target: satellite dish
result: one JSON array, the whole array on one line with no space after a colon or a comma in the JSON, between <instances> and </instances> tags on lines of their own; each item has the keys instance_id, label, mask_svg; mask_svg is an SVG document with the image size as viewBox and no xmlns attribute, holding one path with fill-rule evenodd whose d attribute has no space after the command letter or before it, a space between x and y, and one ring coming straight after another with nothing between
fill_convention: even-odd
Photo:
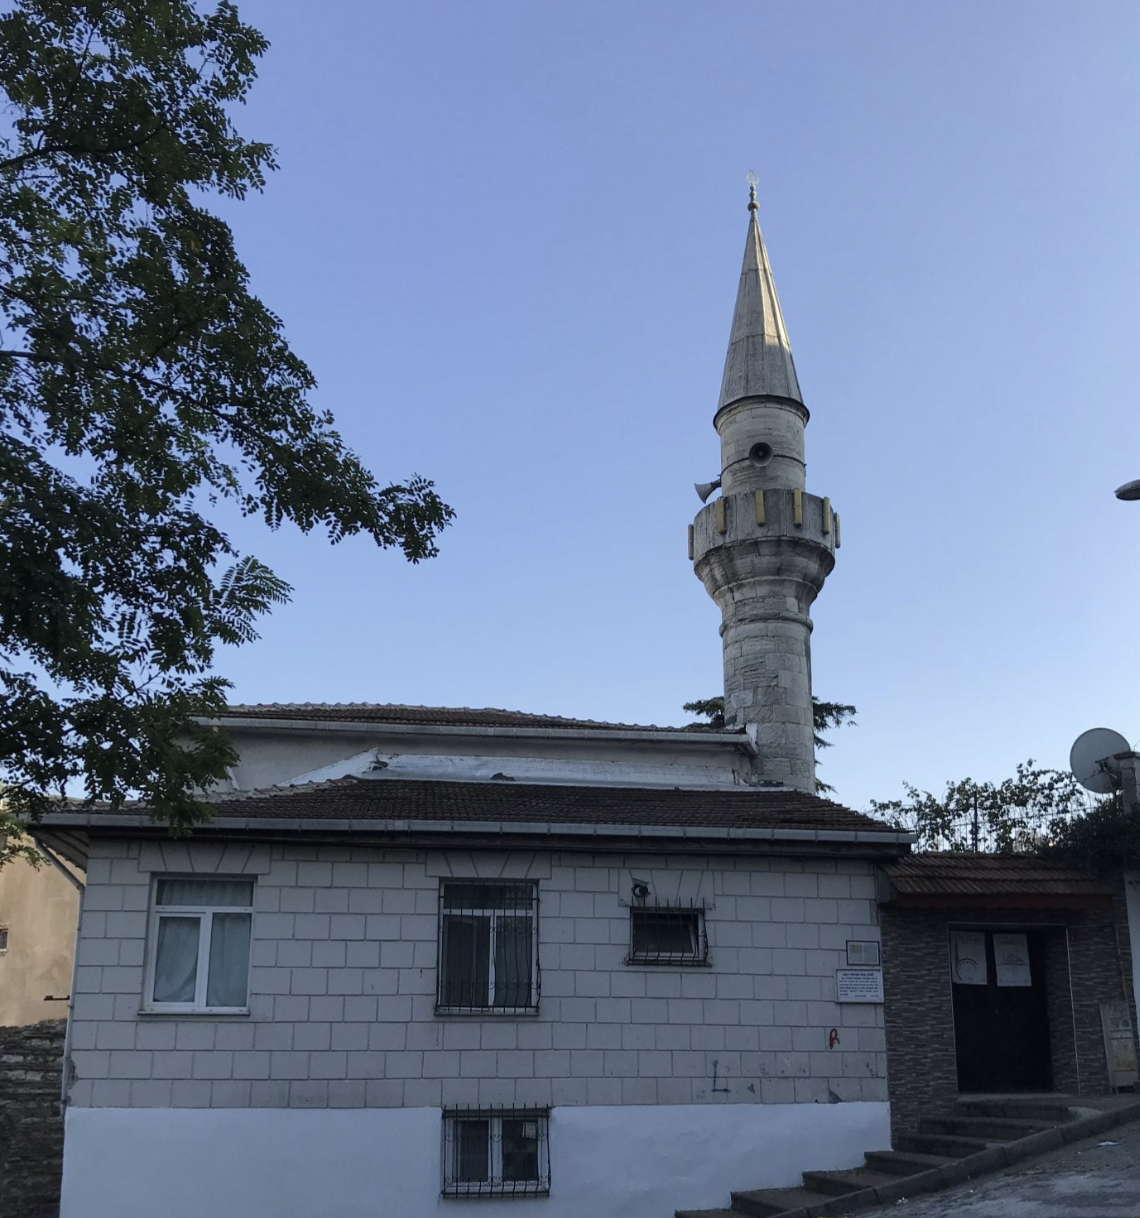
<instances>
[{"instance_id":1,"label":"satellite dish","mask_svg":"<svg viewBox=\"0 0 1140 1218\"><path fill-rule=\"evenodd\" d=\"M1107 728L1095 728L1082 733L1073 744L1070 754L1070 767L1075 777L1085 787L1096 794L1108 794L1120 786L1120 763L1114 760L1114 754L1131 752L1129 742L1119 733Z\"/></svg>"}]
</instances>

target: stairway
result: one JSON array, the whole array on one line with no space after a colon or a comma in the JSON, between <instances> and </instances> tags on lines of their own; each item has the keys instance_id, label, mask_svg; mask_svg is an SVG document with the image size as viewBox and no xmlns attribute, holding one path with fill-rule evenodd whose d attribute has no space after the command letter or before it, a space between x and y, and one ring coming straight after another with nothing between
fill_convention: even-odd
<instances>
[{"instance_id":1,"label":"stairway","mask_svg":"<svg viewBox=\"0 0 1140 1218\"><path fill-rule=\"evenodd\" d=\"M841 1215L872 1206L892 1202L907 1195L907 1179L947 1166L980 1151L1056 1127L1072 1119L1071 1100L1065 1097L1002 1097L960 1099L952 1116L921 1118L916 1132L898 1135L893 1150L866 1152L864 1166L848 1170L803 1172L803 1187L732 1192L730 1209L676 1210L676 1218L819 1218L824 1215Z\"/></svg>"}]
</instances>

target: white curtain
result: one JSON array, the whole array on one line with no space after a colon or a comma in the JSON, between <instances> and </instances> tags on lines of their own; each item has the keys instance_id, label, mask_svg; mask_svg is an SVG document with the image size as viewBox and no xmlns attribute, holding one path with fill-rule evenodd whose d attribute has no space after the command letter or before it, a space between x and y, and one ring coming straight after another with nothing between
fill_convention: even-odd
<instances>
[{"instance_id":1,"label":"white curtain","mask_svg":"<svg viewBox=\"0 0 1140 1218\"><path fill-rule=\"evenodd\" d=\"M252 904L253 882L248 880L229 880L186 878L163 878L158 881L156 899L158 906L221 907L249 908Z\"/></svg>"},{"instance_id":2,"label":"white curtain","mask_svg":"<svg viewBox=\"0 0 1140 1218\"><path fill-rule=\"evenodd\" d=\"M212 919L206 1004L210 1007L245 1007L247 1000L251 926L251 915L244 913L215 913Z\"/></svg>"},{"instance_id":3,"label":"white curtain","mask_svg":"<svg viewBox=\"0 0 1140 1218\"><path fill-rule=\"evenodd\" d=\"M175 917L163 916L158 921L154 976L153 1001L157 1003L192 1003L195 998L200 929L200 919L196 917Z\"/></svg>"}]
</instances>

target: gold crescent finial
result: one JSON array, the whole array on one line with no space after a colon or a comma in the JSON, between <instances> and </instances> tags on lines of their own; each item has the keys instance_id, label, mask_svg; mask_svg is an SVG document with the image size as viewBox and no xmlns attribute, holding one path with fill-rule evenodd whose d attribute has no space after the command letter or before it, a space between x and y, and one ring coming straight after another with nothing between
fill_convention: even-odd
<instances>
[{"instance_id":1,"label":"gold crescent finial","mask_svg":"<svg viewBox=\"0 0 1140 1218\"><path fill-rule=\"evenodd\" d=\"M756 187L759 180L758 176L754 171L750 170L745 176L750 188L750 197L748 207L749 212L756 212L758 208L757 194Z\"/></svg>"}]
</instances>

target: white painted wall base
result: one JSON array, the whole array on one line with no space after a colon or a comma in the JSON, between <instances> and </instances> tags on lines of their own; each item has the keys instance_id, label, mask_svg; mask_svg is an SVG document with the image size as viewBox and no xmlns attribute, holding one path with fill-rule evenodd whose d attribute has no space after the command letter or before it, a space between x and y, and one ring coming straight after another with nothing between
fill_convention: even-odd
<instances>
[{"instance_id":1,"label":"white painted wall base","mask_svg":"<svg viewBox=\"0 0 1140 1218\"><path fill-rule=\"evenodd\" d=\"M434 1108L345 1110L72 1108L67 1111L61 1218L349 1218L415 1218L447 1212L487 1218L578 1218L591 1214L639 1218L668 1218L676 1208L728 1206L729 1190L796 1185L803 1170L845 1168L861 1164L864 1150L889 1148L889 1105L882 1103L564 1107L551 1111L551 1196L532 1200L445 1200L440 1197L441 1112Z\"/></svg>"}]
</instances>

